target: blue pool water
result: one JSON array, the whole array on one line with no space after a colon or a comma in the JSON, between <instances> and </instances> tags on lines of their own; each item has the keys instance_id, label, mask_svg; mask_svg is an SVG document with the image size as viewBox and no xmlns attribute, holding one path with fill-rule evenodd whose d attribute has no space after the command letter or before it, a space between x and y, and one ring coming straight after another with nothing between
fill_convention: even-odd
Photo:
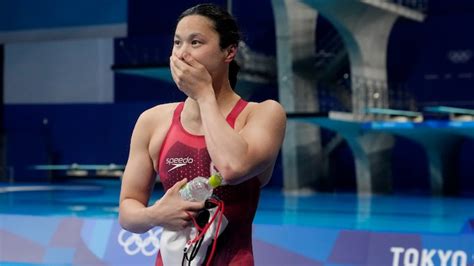
<instances>
[{"instance_id":1,"label":"blue pool water","mask_svg":"<svg viewBox=\"0 0 474 266\"><path fill-rule=\"evenodd\" d=\"M321 193L302 196L285 195L279 189L263 188L254 224L253 241L256 265L402 265L397 263L401 261L419 265L417 260L424 254L440 254L449 260L447 265L474 265L474 199L399 195L386 195L364 196L347 193ZM39 184L0 184L0 265L152 265L159 245L158 239L162 229L157 227L142 235L135 235L123 230L117 222L120 185L118 180L77 180L71 182L51 185ZM150 201L154 202L164 194L158 184ZM441 257L434 256L429 258L436 265L440 265Z\"/></svg>"},{"instance_id":2,"label":"blue pool water","mask_svg":"<svg viewBox=\"0 0 474 266\"><path fill-rule=\"evenodd\" d=\"M417 196L398 196L388 195L362 196L340 193L335 194L321 193L304 196L297 196L285 195L279 189L263 188L255 221L256 224L290 225L345 229L358 229L400 232L451 233L457 233L461 231L469 219L474 217L474 198L456 198ZM34 184L26 184L11 186L3 183L0 187L0 213L11 214L42 215L114 218L118 217L118 204L120 189L120 183L114 180L90 181L86 180L54 185ZM158 188L154 192L150 202L154 202L163 195L163 191Z\"/></svg>"}]
</instances>

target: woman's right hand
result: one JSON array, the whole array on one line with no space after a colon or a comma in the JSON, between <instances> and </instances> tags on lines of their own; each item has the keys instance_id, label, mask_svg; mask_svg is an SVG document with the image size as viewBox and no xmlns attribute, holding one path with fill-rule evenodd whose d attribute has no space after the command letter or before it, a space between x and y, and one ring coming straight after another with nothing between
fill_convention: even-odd
<instances>
[{"instance_id":1,"label":"woman's right hand","mask_svg":"<svg viewBox=\"0 0 474 266\"><path fill-rule=\"evenodd\" d=\"M148 214L150 217L153 225L165 227L163 228L174 231L178 231L183 229L191 224L191 216L195 217L198 211L204 208L204 201L200 202L192 202L183 200L178 191L187 183L187 179L184 179L174 184L170 189L168 189L163 197L158 200L152 205L148 207Z\"/></svg>"}]
</instances>

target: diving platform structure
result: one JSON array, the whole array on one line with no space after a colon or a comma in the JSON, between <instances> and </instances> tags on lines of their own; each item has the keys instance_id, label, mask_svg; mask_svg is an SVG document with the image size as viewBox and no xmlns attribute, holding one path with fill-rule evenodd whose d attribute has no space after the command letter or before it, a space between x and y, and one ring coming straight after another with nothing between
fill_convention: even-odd
<instances>
[{"instance_id":1,"label":"diving platform structure","mask_svg":"<svg viewBox=\"0 0 474 266\"><path fill-rule=\"evenodd\" d=\"M444 106L425 107L424 112L407 111L384 108L367 108L367 114L372 116L372 119L359 120L352 113L338 112L330 112L325 116L297 115L289 115L290 120L318 126L332 130L346 140L353 153L356 167L357 191L362 194L386 193L391 191L390 158L390 152L394 144L394 136L400 136L411 140L420 145L426 153L430 178L431 191L433 195L456 195L458 191L458 181L455 175L456 161L456 153L464 138L474 138L474 109L461 108ZM451 119L433 119L425 120L423 114L434 113L446 115Z\"/></svg>"}]
</instances>

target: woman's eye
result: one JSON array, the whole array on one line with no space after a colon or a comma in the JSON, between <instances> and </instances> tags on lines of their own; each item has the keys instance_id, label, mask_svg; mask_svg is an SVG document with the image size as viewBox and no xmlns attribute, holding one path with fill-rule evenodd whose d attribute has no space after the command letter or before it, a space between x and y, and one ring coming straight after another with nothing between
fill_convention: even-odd
<instances>
[{"instance_id":1,"label":"woman's eye","mask_svg":"<svg viewBox=\"0 0 474 266\"><path fill-rule=\"evenodd\" d=\"M178 40L174 40L174 45L179 45L180 43L180 41Z\"/></svg>"},{"instance_id":2,"label":"woman's eye","mask_svg":"<svg viewBox=\"0 0 474 266\"><path fill-rule=\"evenodd\" d=\"M194 40L190 43L193 45L197 45L201 43L201 42L197 40Z\"/></svg>"}]
</instances>

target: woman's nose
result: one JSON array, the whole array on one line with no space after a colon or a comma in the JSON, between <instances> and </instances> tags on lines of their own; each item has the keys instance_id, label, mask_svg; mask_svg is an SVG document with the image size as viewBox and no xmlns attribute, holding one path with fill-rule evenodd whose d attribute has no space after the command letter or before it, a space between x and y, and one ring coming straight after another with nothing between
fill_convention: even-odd
<instances>
[{"instance_id":1,"label":"woman's nose","mask_svg":"<svg viewBox=\"0 0 474 266\"><path fill-rule=\"evenodd\" d=\"M175 47L173 50L173 54L178 58L182 60L183 60L184 56L184 55L186 52L186 48L183 46L179 46L181 47Z\"/></svg>"}]
</instances>

